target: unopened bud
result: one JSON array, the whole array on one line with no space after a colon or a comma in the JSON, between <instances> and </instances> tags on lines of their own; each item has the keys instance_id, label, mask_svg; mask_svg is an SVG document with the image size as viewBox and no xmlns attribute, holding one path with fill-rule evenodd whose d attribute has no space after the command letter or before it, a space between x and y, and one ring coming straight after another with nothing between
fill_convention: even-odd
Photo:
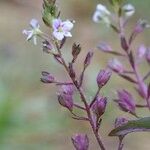
<instances>
[{"instance_id":1,"label":"unopened bud","mask_svg":"<svg viewBox=\"0 0 150 150\"><path fill-rule=\"evenodd\" d=\"M137 50L137 54L139 58L143 58L145 56L147 48L146 49L145 45L140 45Z\"/></svg>"},{"instance_id":2,"label":"unopened bud","mask_svg":"<svg viewBox=\"0 0 150 150\"><path fill-rule=\"evenodd\" d=\"M74 89L73 85L62 85L59 90L58 99L59 103L64 107L68 108L71 112L73 108L73 97Z\"/></svg>"},{"instance_id":3,"label":"unopened bud","mask_svg":"<svg viewBox=\"0 0 150 150\"><path fill-rule=\"evenodd\" d=\"M126 112L131 112L129 113L135 114L135 107L136 109L135 101L130 93L125 90L121 90L123 91L118 91L118 101L117 102L121 109Z\"/></svg>"},{"instance_id":4,"label":"unopened bud","mask_svg":"<svg viewBox=\"0 0 150 150\"><path fill-rule=\"evenodd\" d=\"M115 59L111 60L108 62L108 67L114 71L115 72L119 73L123 73L124 69L123 66L119 60Z\"/></svg>"},{"instance_id":5,"label":"unopened bud","mask_svg":"<svg viewBox=\"0 0 150 150\"><path fill-rule=\"evenodd\" d=\"M100 71L97 77L97 83L99 87L101 87L105 85L107 83L111 76L111 72L108 70L100 70Z\"/></svg>"},{"instance_id":6,"label":"unopened bud","mask_svg":"<svg viewBox=\"0 0 150 150\"><path fill-rule=\"evenodd\" d=\"M87 136L88 135L82 134L77 134L73 137L72 138L72 142L74 146L76 149L77 150L88 150L89 146L89 140Z\"/></svg>"},{"instance_id":7,"label":"unopened bud","mask_svg":"<svg viewBox=\"0 0 150 150\"><path fill-rule=\"evenodd\" d=\"M81 50L80 44L77 45L75 42L72 47L72 52L73 60L75 61L78 55L80 54Z\"/></svg>"},{"instance_id":8,"label":"unopened bud","mask_svg":"<svg viewBox=\"0 0 150 150\"><path fill-rule=\"evenodd\" d=\"M74 91L74 89L73 85L69 84L71 85L67 84L69 85L62 85L60 89L60 92L65 94L72 95L73 95Z\"/></svg>"},{"instance_id":9,"label":"unopened bud","mask_svg":"<svg viewBox=\"0 0 150 150\"><path fill-rule=\"evenodd\" d=\"M44 83L54 83L55 82L55 78L49 73L45 71L43 71L42 74L41 81Z\"/></svg>"},{"instance_id":10,"label":"unopened bud","mask_svg":"<svg viewBox=\"0 0 150 150\"><path fill-rule=\"evenodd\" d=\"M89 51L91 52L88 52L84 62L84 67L86 68L91 62L91 60L93 56L93 52Z\"/></svg>"},{"instance_id":11,"label":"unopened bud","mask_svg":"<svg viewBox=\"0 0 150 150\"><path fill-rule=\"evenodd\" d=\"M44 41L43 42L43 52L50 53L51 52L53 47L52 47L51 43L50 43L46 40Z\"/></svg>"},{"instance_id":12,"label":"unopened bud","mask_svg":"<svg viewBox=\"0 0 150 150\"><path fill-rule=\"evenodd\" d=\"M120 40L121 38L121 46L126 52L128 50L129 46L124 36L121 35Z\"/></svg>"},{"instance_id":13,"label":"unopened bud","mask_svg":"<svg viewBox=\"0 0 150 150\"><path fill-rule=\"evenodd\" d=\"M75 79L76 75L75 71L73 67L73 64L71 63L69 63L69 74L71 78Z\"/></svg>"},{"instance_id":14,"label":"unopened bud","mask_svg":"<svg viewBox=\"0 0 150 150\"><path fill-rule=\"evenodd\" d=\"M58 95L58 100L59 102L62 106L68 108L71 112L73 108L73 100L72 95L61 93Z\"/></svg>"},{"instance_id":15,"label":"unopened bud","mask_svg":"<svg viewBox=\"0 0 150 150\"><path fill-rule=\"evenodd\" d=\"M96 100L92 106L92 110L95 115L96 113L97 118L100 118L104 113L106 108L107 102L107 98L106 97L102 97L98 96L96 99Z\"/></svg>"},{"instance_id":16,"label":"unopened bud","mask_svg":"<svg viewBox=\"0 0 150 150\"><path fill-rule=\"evenodd\" d=\"M111 52L112 50L111 46L104 42L102 44L101 42L98 46L98 50L99 49L104 52Z\"/></svg>"},{"instance_id":17,"label":"unopened bud","mask_svg":"<svg viewBox=\"0 0 150 150\"><path fill-rule=\"evenodd\" d=\"M135 27L134 32L136 34L140 33L144 31L144 29L149 28L150 26L146 20L142 20L140 19L137 23Z\"/></svg>"}]
</instances>

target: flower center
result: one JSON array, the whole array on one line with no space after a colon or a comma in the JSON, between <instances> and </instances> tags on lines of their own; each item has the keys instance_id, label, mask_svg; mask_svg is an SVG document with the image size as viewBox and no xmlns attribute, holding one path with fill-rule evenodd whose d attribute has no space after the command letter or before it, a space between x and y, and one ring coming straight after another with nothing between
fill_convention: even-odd
<instances>
[{"instance_id":1,"label":"flower center","mask_svg":"<svg viewBox=\"0 0 150 150\"><path fill-rule=\"evenodd\" d=\"M63 32L63 30L62 26L59 26L58 28L58 32Z\"/></svg>"}]
</instances>

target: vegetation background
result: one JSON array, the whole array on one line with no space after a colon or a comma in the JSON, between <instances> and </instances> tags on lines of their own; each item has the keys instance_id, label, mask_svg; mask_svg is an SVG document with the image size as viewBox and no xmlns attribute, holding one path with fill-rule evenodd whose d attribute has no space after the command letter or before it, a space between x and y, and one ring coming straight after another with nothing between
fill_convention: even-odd
<instances>
[{"instance_id":1,"label":"vegetation background","mask_svg":"<svg viewBox=\"0 0 150 150\"><path fill-rule=\"evenodd\" d=\"M49 32L48 28L45 27L41 19L42 5L42 0L0 0L0 150L69 150L73 148L70 138L75 132L86 132L90 137L90 149L94 150L98 149L91 131L86 123L79 122L72 120L70 114L64 109L59 106L56 95L56 88L53 86L45 85L40 82L41 71L46 70L55 74L60 79L66 78L64 70L58 65L47 55L43 53L39 45L35 46L31 43L26 42L25 38L22 34L22 30L28 27L28 24L31 18L37 18L40 22L41 26L45 32ZM78 60L79 64L76 67L79 72L81 68L81 64L86 52L90 49L95 49L97 44L101 41L107 41L113 45L114 49L120 50L117 35L103 25L93 23L92 16L97 3L101 3L108 4L106 0L58 0L58 4L62 13L62 18L67 19L72 19L76 20L75 26L73 30L73 38L69 39L64 50L65 55L67 59L69 58L71 49L70 48L73 42L81 42L83 52ZM128 116L120 111L111 101L115 96L115 89L124 88L129 88L133 92L132 86L113 74L112 78L107 86L103 89L102 94L108 96L110 101L107 111L104 117L104 122L101 129L104 137L105 142L109 150L114 150L117 142L117 138L111 138L107 136L113 125L115 117L120 116ZM95 51L94 59L90 67L87 72L86 79L87 95L92 96L96 88L95 77L100 68L105 67L109 56L105 55L99 51ZM149 141L150 137L150 133L137 133L126 136L125 143L125 150L150 150L150 145ZM136 7L136 14L132 19L128 26L127 31L131 31L139 17L150 21L150 0L127 0ZM135 50L141 42L150 47L150 31L146 30L144 34L135 41ZM145 63L143 68L141 67L142 74L148 67ZM148 116L149 112L141 112L143 115Z\"/></svg>"}]
</instances>

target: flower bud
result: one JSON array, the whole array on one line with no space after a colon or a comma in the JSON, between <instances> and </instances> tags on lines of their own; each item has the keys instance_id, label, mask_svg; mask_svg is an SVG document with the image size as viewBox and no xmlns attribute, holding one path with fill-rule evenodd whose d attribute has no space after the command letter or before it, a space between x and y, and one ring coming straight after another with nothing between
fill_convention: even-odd
<instances>
[{"instance_id":1,"label":"flower bud","mask_svg":"<svg viewBox=\"0 0 150 150\"><path fill-rule=\"evenodd\" d=\"M44 41L43 42L43 52L50 53L51 52L53 47L52 47L51 43L50 43L46 40Z\"/></svg>"},{"instance_id":2,"label":"flower bud","mask_svg":"<svg viewBox=\"0 0 150 150\"><path fill-rule=\"evenodd\" d=\"M124 12L126 17L130 17L135 13L135 9L133 5L131 4L127 4L123 6L122 9Z\"/></svg>"},{"instance_id":3,"label":"flower bud","mask_svg":"<svg viewBox=\"0 0 150 150\"><path fill-rule=\"evenodd\" d=\"M129 48L129 46L127 42L125 37L124 37L122 34L120 38L121 42L121 46L126 52Z\"/></svg>"},{"instance_id":4,"label":"flower bud","mask_svg":"<svg viewBox=\"0 0 150 150\"><path fill-rule=\"evenodd\" d=\"M64 107L68 108L71 112L73 108L73 97L74 89L73 85L62 85L59 90L58 99L59 103Z\"/></svg>"},{"instance_id":5,"label":"flower bud","mask_svg":"<svg viewBox=\"0 0 150 150\"><path fill-rule=\"evenodd\" d=\"M149 28L150 26L146 20L142 20L140 19L137 23L135 27L134 32L136 34L140 33L144 31L144 29Z\"/></svg>"},{"instance_id":6,"label":"flower bud","mask_svg":"<svg viewBox=\"0 0 150 150\"><path fill-rule=\"evenodd\" d=\"M60 92L68 95L73 95L74 91L74 89L73 85L69 84L71 85L62 85L60 89Z\"/></svg>"},{"instance_id":7,"label":"flower bud","mask_svg":"<svg viewBox=\"0 0 150 150\"><path fill-rule=\"evenodd\" d=\"M147 48L146 49L145 44L144 46L143 44L139 46L137 50L137 54L139 58L143 58L145 56Z\"/></svg>"},{"instance_id":8,"label":"flower bud","mask_svg":"<svg viewBox=\"0 0 150 150\"><path fill-rule=\"evenodd\" d=\"M76 75L75 71L73 67L73 64L71 63L69 63L69 74L71 78L75 79Z\"/></svg>"},{"instance_id":9,"label":"flower bud","mask_svg":"<svg viewBox=\"0 0 150 150\"><path fill-rule=\"evenodd\" d=\"M110 25L110 21L109 17L111 14L107 8L105 8L107 7L101 4L98 4L96 8L96 10L93 16L93 21L97 23L102 22L103 22L107 25Z\"/></svg>"},{"instance_id":10,"label":"flower bud","mask_svg":"<svg viewBox=\"0 0 150 150\"><path fill-rule=\"evenodd\" d=\"M72 95L66 94L60 93L62 94L58 94L58 100L59 102L62 106L68 108L71 112L73 108L73 100Z\"/></svg>"},{"instance_id":11,"label":"flower bud","mask_svg":"<svg viewBox=\"0 0 150 150\"><path fill-rule=\"evenodd\" d=\"M104 42L102 43L101 43L98 45L98 49L102 50L104 52L111 52L112 50L111 46Z\"/></svg>"},{"instance_id":12,"label":"flower bud","mask_svg":"<svg viewBox=\"0 0 150 150\"><path fill-rule=\"evenodd\" d=\"M82 134L77 134L73 137L72 138L72 142L74 146L76 149L77 150L88 150L89 146L89 140L87 136L88 135Z\"/></svg>"},{"instance_id":13,"label":"flower bud","mask_svg":"<svg viewBox=\"0 0 150 150\"><path fill-rule=\"evenodd\" d=\"M111 76L111 72L108 70L100 70L100 71L97 77L97 83L99 87L101 87L105 85L107 83Z\"/></svg>"},{"instance_id":14,"label":"flower bud","mask_svg":"<svg viewBox=\"0 0 150 150\"><path fill-rule=\"evenodd\" d=\"M90 63L93 56L93 52L89 51L91 52L88 52L84 62L84 67L86 68Z\"/></svg>"},{"instance_id":15,"label":"flower bud","mask_svg":"<svg viewBox=\"0 0 150 150\"><path fill-rule=\"evenodd\" d=\"M118 104L123 111L133 113L131 114L135 114L135 109L136 107L135 102L131 94L125 90L121 90L123 91L118 91L118 102L117 100Z\"/></svg>"},{"instance_id":16,"label":"flower bud","mask_svg":"<svg viewBox=\"0 0 150 150\"><path fill-rule=\"evenodd\" d=\"M106 97L102 97L98 96L96 99L96 100L92 106L92 110L95 115L96 113L97 118L100 118L104 113L106 108L107 102L107 98Z\"/></svg>"},{"instance_id":17,"label":"flower bud","mask_svg":"<svg viewBox=\"0 0 150 150\"><path fill-rule=\"evenodd\" d=\"M55 78L49 73L45 71L43 71L42 74L41 81L44 83L55 83Z\"/></svg>"},{"instance_id":18,"label":"flower bud","mask_svg":"<svg viewBox=\"0 0 150 150\"><path fill-rule=\"evenodd\" d=\"M119 73L123 73L124 69L123 66L119 60L115 59L111 60L108 62L108 67L114 71L115 72Z\"/></svg>"},{"instance_id":19,"label":"flower bud","mask_svg":"<svg viewBox=\"0 0 150 150\"><path fill-rule=\"evenodd\" d=\"M75 42L72 47L72 52L73 60L75 61L78 55L80 54L81 50L80 44L77 45Z\"/></svg>"},{"instance_id":20,"label":"flower bud","mask_svg":"<svg viewBox=\"0 0 150 150\"><path fill-rule=\"evenodd\" d=\"M116 118L115 123L115 128L119 127L127 123L129 121L125 118L121 117L120 118Z\"/></svg>"}]
</instances>

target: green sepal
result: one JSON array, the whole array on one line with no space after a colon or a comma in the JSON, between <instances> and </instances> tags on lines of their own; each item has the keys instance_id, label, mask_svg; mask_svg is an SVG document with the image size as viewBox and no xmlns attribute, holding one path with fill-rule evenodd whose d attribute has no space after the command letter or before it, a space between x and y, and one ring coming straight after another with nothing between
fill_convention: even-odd
<instances>
[{"instance_id":1,"label":"green sepal","mask_svg":"<svg viewBox=\"0 0 150 150\"><path fill-rule=\"evenodd\" d=\"M57 8L55 4L55 0L44 0L43 7L42 18L44 22L47 26L51 26L52 24L52 20L55 18L57 18L57 13L58 15L57 10Z\"/></svg>"}]
</instances>

